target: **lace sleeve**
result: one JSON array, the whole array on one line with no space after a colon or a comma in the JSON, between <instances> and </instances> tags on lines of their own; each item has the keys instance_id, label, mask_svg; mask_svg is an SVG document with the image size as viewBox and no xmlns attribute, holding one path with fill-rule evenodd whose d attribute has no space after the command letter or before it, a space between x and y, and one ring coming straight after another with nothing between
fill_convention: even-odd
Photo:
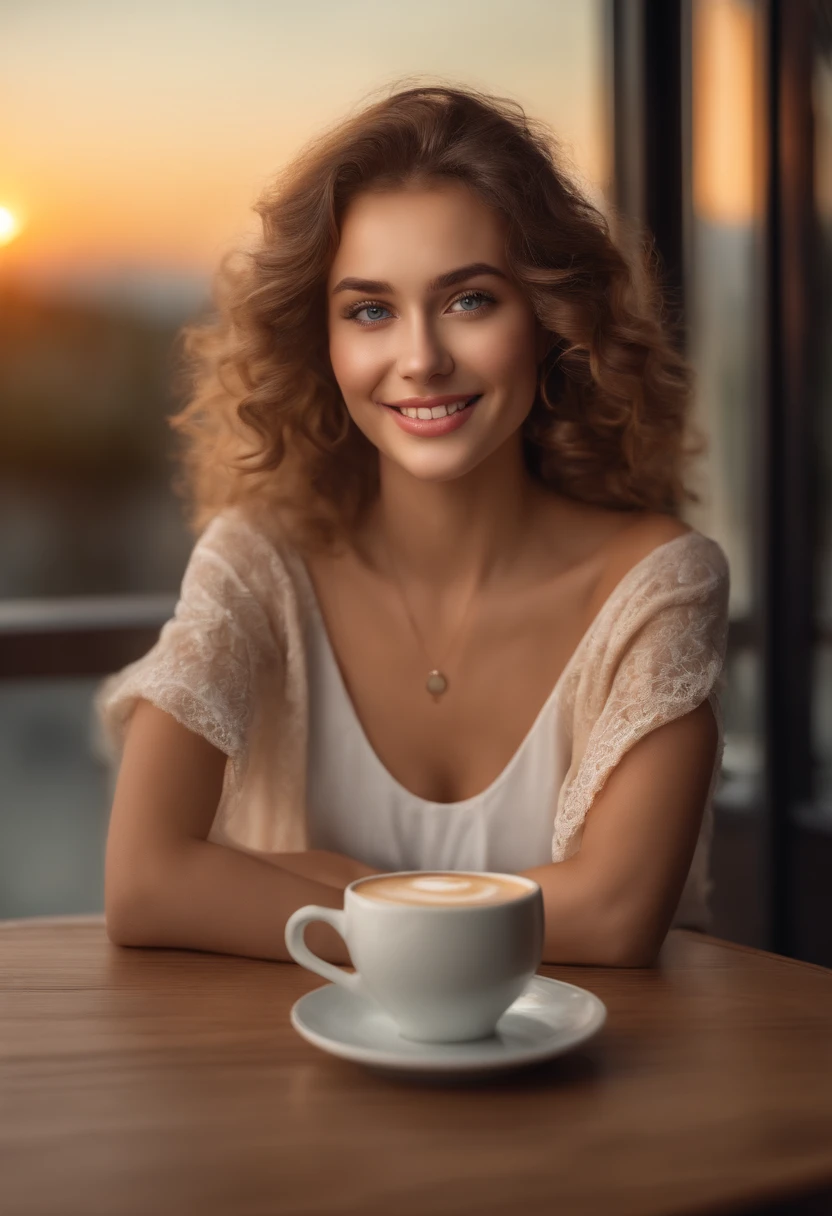
<instances>
[{"instance_id":1,"label":"lace sleeve","mask_svg":"<svg viewBox=\"0 0 832 1216\"><path fill-rule=\"evenodd\" d=\"M237 767L241 764L252 716L256 676L266 667L279 663L278 649L268 618L252 587L256 553L252 553L252 532L237 520L220 515L211 522L197 542L188 562L174 616L163 626L158 640L148 653L101 683L94 698L96 747L111 763L119 759L128 722L139 698L147 699L229 756Z\"/></svg>"},{"instance_id":2,"label":"lace sleeve","mask_svg":"<svg viewBox=\"0 0 832 1216\"><path fill-rule=\"evenodd\" d=\"M718 702L727 637L729 573L726 557L715 541L693 532L681 553L671 545L647 559L639 576L617 603L617 612L605 642L587 659L579 679L574 712L573 761L560 794L553 841L553 860L562 860L578 850L581 828L592 802L626 752L650 731L695 709L704 699L711 701L720 735L711 786L712 794L721 764L723 742L721 709Z\"/></svg>"}]
</instances>

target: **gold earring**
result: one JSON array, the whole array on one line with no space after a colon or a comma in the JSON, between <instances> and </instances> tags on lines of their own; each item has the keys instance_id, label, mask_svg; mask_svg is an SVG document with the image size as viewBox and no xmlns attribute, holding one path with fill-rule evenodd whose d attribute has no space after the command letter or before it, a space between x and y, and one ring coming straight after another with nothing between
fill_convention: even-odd
<instances>
[{"instance_id":1,"label":"gold earring","mask_svg":"<svg viewBox=\"0 0 832 1216\"><path fill-rule=\"evenodd\" d=\"M549 351L542 362L540 368L539 383L538 381L539 394L544 407L550 411L555 411L557 407L549 399L546 390L548 377L554 366L554 363L545 369L546 360L556 344L553 340Z\"/></svg>"}]
</instances>

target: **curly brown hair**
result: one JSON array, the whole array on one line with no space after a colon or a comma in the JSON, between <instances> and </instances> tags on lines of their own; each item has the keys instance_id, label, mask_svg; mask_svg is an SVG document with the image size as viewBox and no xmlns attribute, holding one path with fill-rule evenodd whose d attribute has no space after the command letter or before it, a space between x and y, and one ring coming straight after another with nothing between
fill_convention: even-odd
<instances>
[{"instance_id":1,"label":"curly brown hair","mask_svg":"<svg viewBox=\"0 0 832 1216\"><path fill-rule=\"evenodd\" d=\"M277 177L255 204L263 229L255 245L225 255L214 280L215 317L186 326L180 333L187 405L167 421L184 438L183 471L173 487L190 501L189 526L199 532L217 512L232 504L259 515L302 549L347 541L378 490L378 452L349 417L329 362L325 286L349 202L363 190L460 182L507 220L507 263L551 337L551 348L540 367L539 388L522 430L524 461L531 476L570 498L608 508L678 514L684 499L699 500L683 481L684 461L703 449L688 421L693 376L666 317L657 259L650 240L631 241L629 253L611 235L610 223L567 174L558 141L546 124L529 118L515 101L462 87L422 86L398 90L347 118L312 142Z\"/></svg>"}]
</instances>

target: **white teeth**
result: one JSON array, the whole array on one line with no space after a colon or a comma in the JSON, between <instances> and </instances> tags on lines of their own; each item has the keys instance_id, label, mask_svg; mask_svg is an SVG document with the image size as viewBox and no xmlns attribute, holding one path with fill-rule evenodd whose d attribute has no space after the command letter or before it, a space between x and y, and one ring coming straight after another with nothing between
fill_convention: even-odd
<instances>
[{"instance_id":1,"label":"white teeth","mask_svg":"<svg viewBox=\"0 0 832 1216\"><path fill-rule=\"evenodd\" d=\"M399 412L409 417L427 420L432 418L435 419L451 415L459 410L464 409L469 402L461 402L453 403L447 407L443 405L429 409L425 407L413 408L400 408Z\"/></svg>"}]
</instances>

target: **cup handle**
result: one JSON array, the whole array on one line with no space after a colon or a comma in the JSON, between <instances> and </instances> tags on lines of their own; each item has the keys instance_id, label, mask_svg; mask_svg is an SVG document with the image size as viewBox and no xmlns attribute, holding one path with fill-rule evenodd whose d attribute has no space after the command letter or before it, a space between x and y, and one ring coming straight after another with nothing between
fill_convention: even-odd
<instances>
[{"instance_id":1,"label":"cup handle","mask_svg":"<svg viewBox=\"0 0 832 1216\"><path fill-rule=\"evenodd\" d=\"M363 995L359 974L346 973L336 966L314 954L305 943L304 934L306 926L313 921L324 921L333 927L346 942L345 927L346 911L322 906L308 905L297 910L287 919L285 930L285 942L290 955L301 965L326 979L341 985L349 990Z\"/></svg>"}]
</instances>

